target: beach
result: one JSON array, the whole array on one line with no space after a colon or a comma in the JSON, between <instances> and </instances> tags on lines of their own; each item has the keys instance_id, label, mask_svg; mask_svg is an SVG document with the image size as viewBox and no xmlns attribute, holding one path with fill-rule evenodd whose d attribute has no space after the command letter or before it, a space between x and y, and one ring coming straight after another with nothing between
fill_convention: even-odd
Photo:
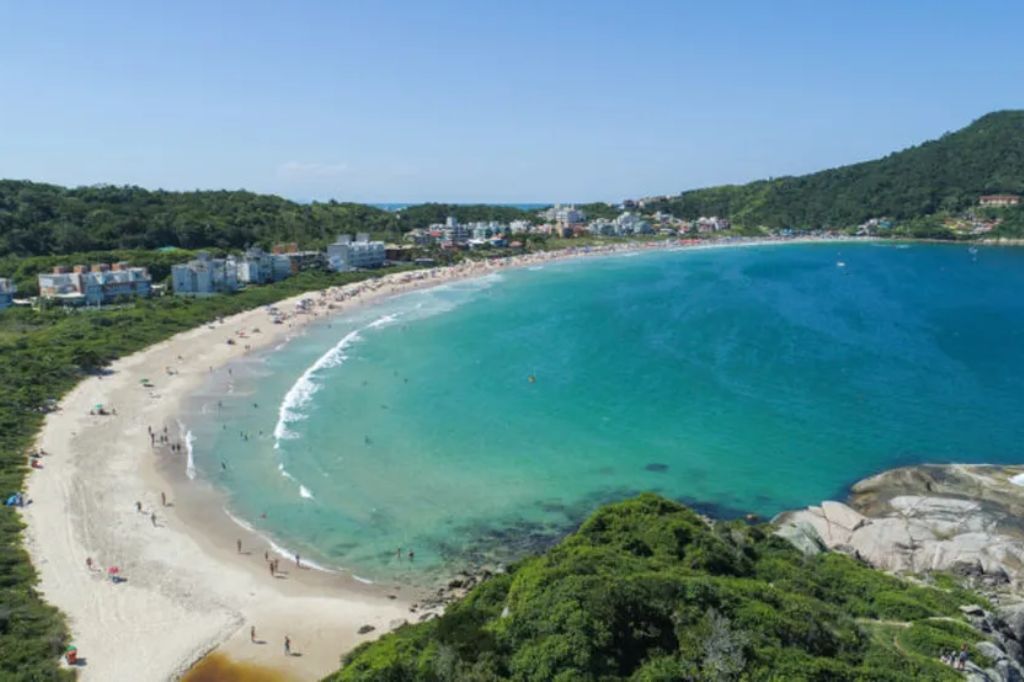
<instances>
[{"instance_id":1,"label":"beach","mask_svg":"<svg viewBox=\"0 0 1024 682\"><path fill-rule=\"evenodd\" d=\"M178 677L205 654L217 648L233 659L275 668L287 679L316 679L338 668L340 654L400 623L423 615L408 611L415 595L404 595L394 586L366 586L349 576L295 567L294 562L279 556L282 574L272 578L263 552L274 552L265 540L230 523L223 511L210 507L182 486L183 466L168 465L169 447L151 446L149 428L160 434L166 425L172 443L181 438L173 427L183 398L234 359L282 344L311 321L405 291L486 274L502 267L519 267L562 258L639 249L637 244L604 249L541 253L503 260L397 273L339 288L301 295L277 304L275 314L259 308L178 335L111 364L105 373L82 380L46 418L36 445L46 453L28 479L25 544L40 575L40 589L46 600L67 614L73 641L85 663L78 667L81 680L163 680ZM289 636L295 656L284 656L284 637ZM249 642L252 627L263 644ZM363 636L357 631L368 624L374 629ZM242 540L242 553L238 552L232 536ZM110 580L113 567L120 582Z\"/></svg>"}]
</instances>

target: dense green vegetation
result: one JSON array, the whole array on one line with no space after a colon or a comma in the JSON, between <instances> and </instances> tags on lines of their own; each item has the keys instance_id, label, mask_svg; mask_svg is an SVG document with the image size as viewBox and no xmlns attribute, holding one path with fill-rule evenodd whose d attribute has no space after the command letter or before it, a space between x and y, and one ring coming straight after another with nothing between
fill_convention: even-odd
<instances>
[{"instance_id":1,"label":"dense green vegetation","mask_svg":"<svg viewBox=\"0 0 1024 682\"><path fill-rule=\"evenodd\" d=\"M249 289L237 294L198 299L169 297L143 301L123 309L98 311L6 309L0 316L0 382L4 389L0 394L0 498L22 489L27 468L27 453L40 426L48 400L58 399L86 374L99 369L112 360L209 321L300 293L369 277L371 273L332 274L309 271L274 285ZM0 679L34 681L72 679L71 673L59 671L57 657L67 643L68 634L59 611L44 603L35 589L36 574L21 544L21 522L13 507L0 507Z\"/></svg>"},{"instance_id":2,"label":"dense green vegetation","mask_svg":"<svg viewBox=\"0 0 1024 682\"><path fill-rule=\"evenodd\" d=\"M527 559L481 584L441 618L401 629L353 651L332 681L481 680L632 680L650 682L676 680L955 680L961 677L937 661L939 650L982 638L963 621L957 607L979 598L955 588L946 590L917 586L866 567L843 555L829 553L807 558L763 528L728 522L710 525L686 507L650 494L599 509L579 530L543 556Z\"/></svg>"},{"instance_id":3,"label":"dense green vegetation","mask_svg":"<svg viewBox=\"0 0 1024 682\"><path fill-rule=\"evenodd\" d=\"M184 192L152 191L136 187L104 186L69 188L26 181L0 180L0 254L25 256L94 251L153 249L161 247L239 249L252 244L269 248L276 242L297 242L307 248L321 248L341 233L368 232L384 240L396 240L407 230L441 222L450 214L463 222L483 220L511 221L536 219L536 213L508 206L439 204L423 204L392 212L361 204L333 202L301 204L271 195L262 195L244 191L204 191Z\"/></svg>"},{"instance_id":4,"label":"dense green vegetation","mask_svg":"<svg viewBox=\"0 0 1024 682\"><path fill-rule=\"evenodd\" d=\"M207 191L185 192L151 191L136 187L98 186L68 189L52 185L22 181L4 180L0 182L0 254L37 255L120 249L147 249L174 246L190 249L212 247L237 249L253 243L268 247L277 242L297 242L310 247L323 246L341 232L367 231L386 236L397 229L395 215L370 206L336 202L300 204L278 197L242 191Z\"/></svg>"},{"instance_id":5,"label":"dense green vegetation","mask_svg":"<svg viewBox=\"0 0 1024 682\"><path fill-rule=\"evenodd\" d=\"M944 212L957 212L976 205L980 195L991 193L1024 193L1024 111L1003 111L986 115L965 128L937 139L875 160L796 177L784 177L733 186L724 186L688 191L670 199L652 202L646 208L651 211L662 210L688 220L703 215L727 216L740 225L754 226L812 228L841 227L859 224L871 218L885 216L901 221Z\"/></svg>"}]
</instances>

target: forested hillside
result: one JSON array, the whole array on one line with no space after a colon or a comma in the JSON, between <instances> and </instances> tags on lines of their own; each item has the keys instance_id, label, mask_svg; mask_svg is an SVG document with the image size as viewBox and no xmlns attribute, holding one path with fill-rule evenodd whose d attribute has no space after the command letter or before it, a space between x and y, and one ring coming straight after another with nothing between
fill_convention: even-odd
<instances>
[{"instance_id":1,"label":"forested hillside","mask_svg":"<svg viewBox=\"0 0 1024 682\"><path fill-rule=\"evenodd\" d=\"M481 584L440 618L400 629L352 652L332 682L368 681L525 680L549 681L808 680L958 680L962 676L938 662L938 652L984 638L964 621L958 607L980 597L958 590L917 586L867 567L846 556L826 553L807 558L763 527L732 523L709 524L682 505L647 494L600 509L576 532L546 554L526 560ZM987 661L973 651L973 660L983 665Z\"/></svg>"},{"instance_id":2,"label":"forested hillside","mask_svg":"<svg viewBox=\"0 0 1024 682\"><path fill-rule=\"evenodd\" d=\"M443 221L452 214L462 222L477 220L509 220L534 217L532 213L505 206L425 204L391 212L367 205L335 202L301 204L278 197L243 191L206 191L184 192L152 191L136 187L99 186L72 188L24 181L0 180L0 255L29 256L163 247L240 249L253 243L268 247L277 242L297 242L305 248L320 248L342 233L369 232L383 239L398 239L403 231Z\"/></svg>"},{"instance_id":3,"label":"forested hillside","mask_svg":"<svg viewBox=\"0 0 1024 682\"><path fill-rule=\"evenodd\" d=\"M886 216L900 221L944 211L960 211L976 204L980 195L991 193L1024 193L1024 111L1002 111L986 115L965 128L937 139L875 160L796 177L783 177L741 185L713 187L685 192L676 197L651 203L647 208L669 212L681 218L691 219L703 215L729 216L734 223L747 226L818 228L856 225L874 217Z\"/></svg>"}]
</instances>

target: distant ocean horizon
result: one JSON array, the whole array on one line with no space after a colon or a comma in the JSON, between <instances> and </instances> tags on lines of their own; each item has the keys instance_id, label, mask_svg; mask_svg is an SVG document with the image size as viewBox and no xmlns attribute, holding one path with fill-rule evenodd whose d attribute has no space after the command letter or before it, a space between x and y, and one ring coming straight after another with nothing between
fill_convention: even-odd
<instances>
[{"instance_id":1,"label":"distant ocean horizon","mask_svg":"<svg viewBox=\"0 0 1024 682\"><path fill-rule=\"evenodd\" d=\"M554 202L540 203L514 203L492 202L457 202L450 205L462 206L479 205L506 207L516 208L527 211L532 210L539 210L554 205ZM427 202L394 202L390 203L373 203L369 205L391 212L397 211L415 205L420 205ZM428 202L431 203L447 203L445 202Z\"/></svg>"}]
</instances>

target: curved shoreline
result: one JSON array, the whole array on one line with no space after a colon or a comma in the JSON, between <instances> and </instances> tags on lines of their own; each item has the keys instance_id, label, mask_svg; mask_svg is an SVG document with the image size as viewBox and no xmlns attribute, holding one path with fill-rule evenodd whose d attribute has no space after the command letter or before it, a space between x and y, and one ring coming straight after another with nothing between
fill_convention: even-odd
<instances>
[{"instance_id":1,"label":"curved shoreline","mask_svg":"<svg viewBox=\"0 0 1024 682\"><path fill-rule=\"evenodd\" d=\"M83 680L161 680L175 677L216 646L233 658L269 665L296 679L314 679L337 668L339 655L368 638L355 632L365 623L375 626L373 637L409 615L409 599L389 598L382 588L370 588L349 577L299 570L300 578L271 579L257 543L246 538L241 556L210 527L217 522L191 513L205 508L172 483L173 474L150 446L146 427L173 423L183 399L207 378L247 352L275 347L320 315L295 314L289 324L271 325L264 310L256 309L182 333L111 364L109 375L86 378L61 400L60 411L48 415L36 443L48 452L43 469L28 476L27 493L36 502L24 509L26 545L39 572L41 593L67 615L75 643L89 663L79 670ZM347 286L293 297L276 305L289 310L302 299L319 299L314 309L329 315L376 302L380 298L505 269L565 259L656 249L681 248L674 243L620 244L608 248L539 253L507 260L393 274ZM799 243L869 242L863 239L789 239L704 244L683 249ZM88 556L100 567L118 566L127 581L115 586L100 572L85 569ZM284 658L279 647L286 633L303 656ZM88 414L97 402L118 410L116 415L101 417ZM249 643L245 625L254 625L265 647ZM157 524L134 510L136 500L157 514ZM161 507L160 491L172 490L171 507ZM249 332L244 344L227 345L241 331ZM141 388L141 378L157 377L154 389Z\"/></svg>"}]
</instances>

